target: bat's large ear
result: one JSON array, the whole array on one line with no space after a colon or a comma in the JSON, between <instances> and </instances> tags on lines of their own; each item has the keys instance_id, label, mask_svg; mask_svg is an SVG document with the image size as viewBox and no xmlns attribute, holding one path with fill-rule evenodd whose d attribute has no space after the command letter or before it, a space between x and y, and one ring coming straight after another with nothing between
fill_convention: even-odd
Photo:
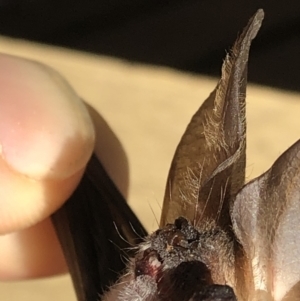
<instances>
[{"instance_id":1,"label":"bat's large ear","mask_svg":"<svg viewBox=\"0 0 300 301\"><path fill-rule=\"evenodd\" d=\"M232 209L232 217L234 230L245 251L252 275L248 280L253 278L251 300L272 300L276 301L285 300L300 300L300 140L279 157L279 158L269 170L261 176L247 184L238 194Z\"/></svg>"},{"instance_id":2,"label":"bat's large ear","mask_svg":"<svg viewBox=\"0 0 300 301\"><path fill-rule=\"evenodd\" d=\"M230 226L229 207L230 198L244 185L245 173L245 149L246 141L245 136L246 132L245 117L245 99L247 79L247 65L250 45L252 40L256 35L260 27L264 15L262 10L258 10L236 42L231 52L226 58L222 68L222 76L216 88L207 99L193 117L184 134L179 144L172 162L168 178L161 220L161 226L172 222L179 216L183 216L196 223L205 218L217 220L221 226Z\"/></svg>"}]
</instances>

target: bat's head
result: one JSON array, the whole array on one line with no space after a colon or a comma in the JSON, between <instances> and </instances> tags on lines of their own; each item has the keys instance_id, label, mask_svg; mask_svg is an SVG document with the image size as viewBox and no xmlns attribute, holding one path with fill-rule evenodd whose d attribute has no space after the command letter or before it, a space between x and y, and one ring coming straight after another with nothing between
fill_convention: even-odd
<instances>
[{"instance_id":1,"label":"bat's head","mask_svg":"<svg viewBox=\"0 0 300 301\"><path fill-rule=\"evenodd\" d=\"M300 245L299 241L300 225L300 145L299 141L284 153L273 165L269 171L245 185L246 141L245 99L246 93L248 56L251 42L256 35L262 23L263 11L258 10L235 43L231 53L227 55L222 70L222 76L216 88L195 114L187 128L176 150L169 173L161 220L161 228L148 237L141 247L132 263L131 276L119 294L118 300L177 301L263 301L300 300Z\"/></svg>"},{"instance_id":2,"label":"bat's head","mask_svg":"<svg viewBox=\"0 0 300 301\"><path fill-rule=\"evenodd\" d=\"M156 292L153 297L153 300L191 300L197 296L208 297L214 295L221 295L226 296L227 300L235 300L234 290L226 284L233 283L234 280L230 278L234 271L233 245L226 233L212 222L202 223L199 227L195 228L186 218L181 217L176 219L173 224L169 224L155 232L147 238L145 243L141 245L140 251L136 255L133 268L134 278L147 276L156 285ZM217 283L228 283L223 285Z\"/></svg>"},{"instance_id":3,"label":"bat's head","mask_svg":"<svg viewBox=\"0 0 300 301\"><path fill-rule=\"evenodd\" d=\"M245 104L247 77L247 66L250 46L261 25L264 14L262 10L258 10L237 40L224 62L220 82L192 118L176 150L169 173L163 207L160 228L144 240L128 267L128 272L102 297L104 301L300 301L300 245L299 241L300 223L300 140L288 149L267 172L245 185L246 145L246 127ZM141 227L132 213L121 198L102 171L99 177L104 187L90 186L84 190L82 183L79 190L89 201L84 200L78 208L78 198L67 206L67 218L62 217L72 233L72 240L68 232L62 239L69 255L71 271L80 301L95 301L101 288L100 283L108 274L107 264L113 264L117 271L120 267L120 255L106 242L110 239L120 245L122 236L131 241L135 237L130 222L137 228ZM71 221L76 213L81 219L81 207L86 212L90 223L84 228L81 223ZM100 167L86 170L87 185L99 175ZM122 235L116 236L116 227ZM113 219L118 227L112 226ZM105 221L105 228L99 222ZM76 259L73 263L72 256Z\"/></svg>"}]
</instances>

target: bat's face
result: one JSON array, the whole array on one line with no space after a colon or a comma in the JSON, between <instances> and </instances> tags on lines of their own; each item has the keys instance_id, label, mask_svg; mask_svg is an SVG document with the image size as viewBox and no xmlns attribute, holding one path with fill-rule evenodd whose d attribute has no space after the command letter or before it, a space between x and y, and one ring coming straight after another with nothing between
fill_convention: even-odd
<instances>
[{"instance_id":1,"label":"bat's face","mask_svg":"<svg viewBox=\"0 0 300 301\"><path fill-rule=\"evenodd\" d=\"M178 146L173 159L168 177L162 213L160 229L144 239L128 266L126 274L101 297L103 301L247 301L292 301L300 299L300 245L299 241L300 225L300 140L288 149L267 172L245 185L245 160L246 137L245 104L247 77L247 67L250 45L262 23L263 11L259 10L249 22L223 64L221 81L193 117ZM142 228L115 191L111 182L96 188L98 163L93 162L87 169L85 187L81 183L81 193L88 195L89 202L84 201L84 210L87 214L88 225L81 234L73 218L80 202L77 191L66 206L67 217L62 215L56 219L57 229L66 252L79 301L96 301L103 288L113 277L107 277L107 272L115 262L114 270L120 269L118 252L105 242L109 239L120 245L125 243L119 237L123 237L132 242L138 236L143 234ZM105 211L106 220L104 225L96 224L91 215ZM117 227L112 227L112 220L118 227L118 236L114 232ZM97 178L106 177L102 170ZM132 231L132 223L139 233ZM89 253L82 251L82 245ZM64 221L64 227L58 226Z\"/></svg>"},{"instance_id":2,"label":"bat's face","mask_svg":"<svg viewBox=\"0 0 300 301\"><path fill-rule=\"evenodd\" d=\"M211 222L204 222L199 226L195 227L186 219L181 217L175 220L174 224L169 224L155 232L146 239L145 243L141 245L140 250L136 256L132 267L133 281L126 286L122 292L125 295L120 297L120 300L124 300L128 290L131 290L140 277L143 285L135 290L144 295L146 300L207 300L217 296L223 300L235 300L235 295L233 289L229 286L234 284L234 268L233 243L225 232ZM150 290L148 285L155 288Z\"/></svg>"}]
</instances>

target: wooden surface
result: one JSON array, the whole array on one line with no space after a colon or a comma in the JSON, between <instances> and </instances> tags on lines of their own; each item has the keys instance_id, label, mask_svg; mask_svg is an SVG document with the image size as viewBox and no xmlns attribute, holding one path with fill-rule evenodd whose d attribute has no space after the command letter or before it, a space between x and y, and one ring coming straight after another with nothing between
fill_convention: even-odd
<instances>
[{"instance_id":1,"label":"wooden surface","mask_svg":"<svg viewBox=\"0 0 300 301\"><path fill-rule=\"evenodd\" d=\"M50 65L64 75L79 94L103 116L120 139L128 156L130 169L130 180L129 202L148 230L154 230L157 226L167 173L175 148L188 122L192 115L214 87L217 80L178 72L173 70L132 64L108 58L37 45L25 42L0 38L0 51L6 53L27 57ZM275 90L265 87L249 86L247 97L248 142L247 179L251 179L267 169L271 164L283 151L300 137L300 95L291 92ZM68 276L61 276L56 278L9 283L0 283L0 300L18 301L58 301L75 300Z\"/></svg>"}]
</instances>

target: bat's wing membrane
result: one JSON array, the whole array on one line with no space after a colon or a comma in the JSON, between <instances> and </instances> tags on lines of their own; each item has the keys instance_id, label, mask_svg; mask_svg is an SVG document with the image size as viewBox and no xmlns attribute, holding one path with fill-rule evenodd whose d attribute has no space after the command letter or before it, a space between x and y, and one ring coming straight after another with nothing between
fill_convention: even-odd
<instances>
[{"instance_id":1,"label":"bat's wing membrane","mask_svg":"<svg viewBox=\"0 0 300 301\"><path fill-rule=\"evenodd\" d=\"M268 171L261 176L247 184L238 194L232 209L233 228L239 240L243 246L251 272L253 281L249 294L256 300L272 300L276 301L287 300L300 300L300 140L282 154Z\"/></svg>"},{"instance_id":2,"label":"bat's wing membrane","mask_svg":"<svg viewBox=\"0 0 300 301\"><path fill-rule=\"evenodd\" d=\"M125 267L127 254L122 259L121 251L126 252L130 246L137 244L146 233L142 226L128 206L120 193L105 171L98 159L93 155L89 162L85 173L79 185L76 190L67 202L54 214L52 218L68 264L77 296L78 301L94 301L98 300L101 293L120 276L120 271Z\"/></svg>"},{"instance_id":3,"label":"bat's wing membrane","mask_svg":"<svg viewBox=\"0 0 300 301\"><path fill-rule=\"evenodd\" d=\"M226 58L222 68L222 76L217 86L193 117L184 134L177 148L170 168L164 200L161 222L161 226L172 222L179 216L183 216L196 223L200 222L204 218L217 220L222 227L230 227L229 204L231 198L243 186L245 178L245 147L246 143L245 136L246 132L245 117L245 99L247 79L247 67L250 44L252 40L256 35L260 27L263 17L263 11L259 10L249 22L247 26L235 44L231 52Z\"/></svg>"}]
</instances>

